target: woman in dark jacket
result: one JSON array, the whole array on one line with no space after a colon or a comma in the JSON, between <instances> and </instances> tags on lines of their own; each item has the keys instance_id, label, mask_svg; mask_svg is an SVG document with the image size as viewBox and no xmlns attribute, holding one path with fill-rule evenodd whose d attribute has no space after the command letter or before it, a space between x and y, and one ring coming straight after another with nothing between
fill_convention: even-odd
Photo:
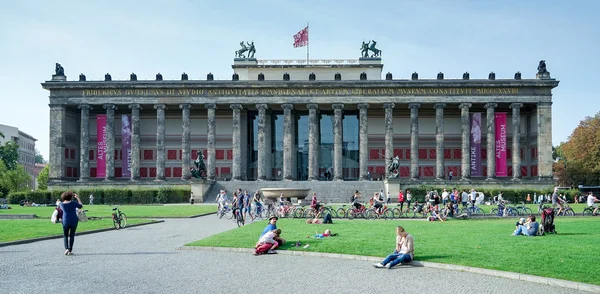
<instances>
[{"instance_id":1,"label":"woman in dark jacket","mask_svg":"<svg viewBox=\"0 0 600 294\"><path fill-rule=\"evenodd\" d=\"M63 212L62 222L63 226L64 239L65 255L71 255L73 247L74 241L75 233L78 223L78 219L76 209L82 209L82 203L78 195L70 191L62 193L61 198L62 201L59 205ZM74 197L78 201L76 202L72 201Z\"/></svg>"}]
</instances>

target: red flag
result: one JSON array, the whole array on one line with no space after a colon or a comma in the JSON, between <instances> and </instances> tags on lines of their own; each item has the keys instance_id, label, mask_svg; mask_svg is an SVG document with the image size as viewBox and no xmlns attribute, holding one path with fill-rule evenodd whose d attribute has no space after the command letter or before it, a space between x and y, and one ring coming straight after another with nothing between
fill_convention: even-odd
<instances>
[{"instance_id":1,"label":"red flag","mask_svg":"<svg viewBox=\"0 0 600 294\"><path fill-rule=\"evenodd\" d=\"M293 36L294 38L294 45L293 43L294 48L302 47L308 45L308 26L306 27Z\"/></svg>"}]
</instances>

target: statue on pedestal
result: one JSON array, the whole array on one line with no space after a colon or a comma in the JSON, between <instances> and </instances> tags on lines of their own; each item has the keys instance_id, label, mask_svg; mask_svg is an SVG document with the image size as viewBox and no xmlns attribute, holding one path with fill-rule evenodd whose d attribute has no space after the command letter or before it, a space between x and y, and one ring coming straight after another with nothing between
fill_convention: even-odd
<instances>
[{"instance_id":1,"label":"statue on pedestal","mask_svg":"<svg viewBox=\"0 0 600 294\"><path fill-rule=\"evenodd\" d=\"M396 156L392 158L390 158L391 162L388 166L387 168L388 170L388 178L396 178L400 175L398 173L399 163L399 158L400 157Z\"/></svg>"},{"instance_id":2,"label":"statue on pedestal","mask_svg":"<svg viewBox=\"0 0 600 294\"><path fill-rule=\"evenodd\" d=\"M537 66L538 74L543 74L548 73L546 66L545 60L541 60L539 63L538 68Z\"/></svg>"},{"instance_id":3,"label":"statue on pedestal","mask_svg":"<svg viewBox=\"0 0 600 294\"><path fill-rule=\"evenodd\" d=\"M58 63L56 63L55 66L55 75L58 76L64 76L64 68Z\"/></svg>"},{"instance_id":4,"label":"statue on pedestal","mask_svg":"<svg viewBox=\"0 0 600 294\"><path fill-rule=\"evenodd\" d=\"M254 58L254 55L256 51L253 40L251 43L247 43L248 45L248 58Z\"/></svg>"},{"instance_id":5,"label":"statue on pedestal","mask_svg":"<svg viewBox=\"0 0 600 294\"><path fill-rule=\"evenodd\" d=\"M366 43L363 40L361 48L361 54L362 58L371 58L380 57L382 51L378 49L375 47L377 43L375 40L372 40ZM369 55L369 50L373 52L373 53L370 57Z\"/></svg>"},{"instance_id":6,"label":"statue on pedestal","mask_svg":"<svg viewBox=\"0 0 600 294\"><path fill-rule=\"evenodd\" d=\"M256 51L255 46L253 41L251 42L246 42L246 44L245 45L243 41L239 43L241 47L239 50L235 51L235 57L238 58L245 58L247 57L243 54L247 52L248 56L247 58L254 58L254 55Z\"/></svg>"},{"instance_id":7,"label":"statue on pedestal","mask_svg":"<svg viewBox=\"0 0 600 294\"><path fill-rule=\"evenodd\" d=\"M195 168L191 168L191 176L195 178L206 179L206 168L203 159L205 158L200 150L196 153L198 154L197 158L194 162Z\"/></svg>"}]
</instances>

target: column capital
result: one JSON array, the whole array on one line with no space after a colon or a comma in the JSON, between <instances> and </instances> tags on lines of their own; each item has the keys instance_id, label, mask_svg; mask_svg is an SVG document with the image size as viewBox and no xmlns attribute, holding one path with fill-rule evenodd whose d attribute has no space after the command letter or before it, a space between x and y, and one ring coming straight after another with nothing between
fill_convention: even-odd
<instances>
[{"instance_id":1,"label":"column capital","mask_svg":"<svg viewBox=\"0 0 600 294\"><path fill-rule=\"evenodd\" d=\"M153 106L155 107L153 108L158 110L159 109L163 110L166 109L166 105L164 104L156 104Z\"/></svg>"},{"instance_id":2,"label":"column capital","mask_svg":"<svg viewBox=\"0 0 600 294\"><path fill-rule=\"evenodd\" d=\"M318 104L314 103L311 103L306 105L308 109L313 109L317 110L319 109Z\"/></svg>"},{"instance_id":3,"label":"column capital","mask_svg":"<svg viewBox=\"0 0 600 294\"><path fill-rule=\"evenodd\" d=\"M552 104L552 102L538 102L537 105L538 108L542 108L546 107L547 108L551 108Z\"/></svg>"},{"instance_id":4,"label":"column capital","mask_svg":"<svg viewBox=\"0 0 600 294\"><path fill-rule=\"evenodd\" d=\"M131 109L141 109L143 108L139 105L141 104L133 103L135 104L130 104L127 106Z\"/></svg>"},{"instance_id":5,"label":"column capital","mask_svg":"<svg viewBox=\"0 0 600 294\"><path fill-rule=\"evenodd\" d=\"M93 108L90 105L86 104L81 104L76 107L79 109L86 110L90 110Z\"/></svg>"},{"instance_id":6,"label":"column capital","mask_svg":"<svg viewBox=\"0 0 600 294\"><path fill-rule=\"evenodd\" d=\"M409 109L416 109L420 108L420 105L422 104L418 103L409 103L408 106Z\"/></svg>"},{"instance_id":7,"label":"column capital","mask_svg":"<svg viewBox=\"0 0 600 294\"><path fill-rule=\"evenodd\" d=\"M191 107L191 104L187 103L183 103L185 104L180 104L179 107L181 109L191 109L192 105Z\"/></svg>"},{"instance_id":8,"label":"column capital","mask_svg":"<svg viewBox=\"0 0 600 294\"><path fill-rule=\"evenodd\" d=\"M214 103L208 103L204 105L206 109L216 109L217 107L218 106Z\"/></svg>"},{"instance_id":9,"label":"column capital","mask_svg":"<svg viewBox=\"0 0 600 294\"><path fill-rule=\"evenodd\" d=\"M395 108L395 104L393 103L384 103L383 106L384 109L391 109Z\"/></svg>"},{"instance_id":10,"label":"column capital","mask_svg":"<svg viewBox=\"0 0 600 294\"><path fill-rule=\"evenodd\" d=\"M266 110L268 109L268 105L263 103L264 104L256 104L256 108L259 110Z\"/></svg>"},{"instance_id":11,"label":"column capital","mask_svg":"<svg viewBox=\"0 0 600 294\"><path fill-rule=\"evenodd\" d=\"M513 103L508 106L512 109L514 108L518 109L522 107L523 107L523 103Z\"/></svg>"},{"instance_id":12,"label":"column capital","mask_svg":"<svg viewBox=\"0 0 600 294\"><path fill-rule=\"evenodd\" d=\"M357 105L358 109L367 109L369 108L369 104L367 103L360 103L358 104Z\"/></svg>"},{"instance_id":13,"label":"column capital","mask_svg":"<svg viewBox=\"0 0 600 294\"><path fill-rule=\"evenodd\" d=\"M237 103L233 104L230 104L230 108L234 110L237 109L241 109L243 108L241 104Z\"/></svg>"},{"instance_id":14,"label":"column capital","mask_svg":"<svg viewBox=\"0 0 600 294\"><path fill-rule=\"evenodd\" d=\"M470 103L461 103L460 105L459 103L459 108L462 109L466 107L467 109L471 107L473 105Z\"/></svg>"},{"instance_id":15,"label":"column capital","mask_svg":"<svg viewBox=\"0 0 600 294\"><path fill-rule=\"evenodd\" d=\"M290 110L294 109L294 108L293 104L289 103L284 103L286 104L281 104L282 109L286 110Z\"/></svg>"},{"instance_id":16,"label":"column capital","mask_svg":"<svg viewBox=\"0 0 600 294\"><path fill-rule=\"evenodd\" d=\"M112 110L116 109L116 106L113 104L105 104L104 103L103 108L108 110Z\"/></svg>"},{"instance_id":17,"label":"column capital","mask_svg":"<svg viewBox=\"0 0 600 294\"><path fill-rule=\"evenodd\" d=\"M53 103L47 105L51 108L64 108L67 106L64 104L51 104Z\"/></svg>"},{"instance_id":18,"label":"column capital","mask_svg":"<svg viewBox=\"0 0 600 294\"><path fill-rule=\"evenodd\" d=\"M435 109L442 109L446 107L446 103L435 103L434 106Z\"/></svg>"},{"instance_id":19,"label":"column capital","mask_svg":"<svg viewBox=\"0 0 600 294\"><path fill-rule=\"evenodd\" d=\"M493 109L497 107L499 105L496 103L486 103L485 106L486 109Z\"/></svg>"},{"instance_id":20,"label":"column capital","mask_svg":"<svg viewBox=\"0 0 600 294\"><path fill-rule=\"evenodd\" d=\"M332 109L342 109L344 108L344 104L338 103L334 104L331 105Z\"/></svg>"}]
</instances>

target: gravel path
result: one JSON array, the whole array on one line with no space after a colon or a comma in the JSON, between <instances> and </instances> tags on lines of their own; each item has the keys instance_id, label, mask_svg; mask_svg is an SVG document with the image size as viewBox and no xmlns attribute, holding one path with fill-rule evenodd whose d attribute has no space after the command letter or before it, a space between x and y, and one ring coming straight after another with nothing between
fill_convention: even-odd
<instances>
[{"instance_id":1,"label":"gravel path","mask_svg":"<svg viewBox=\"0 0 600 294\"><path fill-rule=\"evenodd\" d=\"M428 268L404 267L392 270L373 268L369 262L341 259L283 255L254 256L247 253L174 250L180 245L237 227L233 222L210 215L194 219L170 219L162 223L76 237L73 256L63 256L62 239L51 240L0 248L0 274L0 292L5 293L98 293L218 293L373 293L390 292L429 293L580 293L575 290L476 274ZM398 285L407 285L402 290ZM65 278L71 281L63 282Z\"/></svg>"}]
</instances>

